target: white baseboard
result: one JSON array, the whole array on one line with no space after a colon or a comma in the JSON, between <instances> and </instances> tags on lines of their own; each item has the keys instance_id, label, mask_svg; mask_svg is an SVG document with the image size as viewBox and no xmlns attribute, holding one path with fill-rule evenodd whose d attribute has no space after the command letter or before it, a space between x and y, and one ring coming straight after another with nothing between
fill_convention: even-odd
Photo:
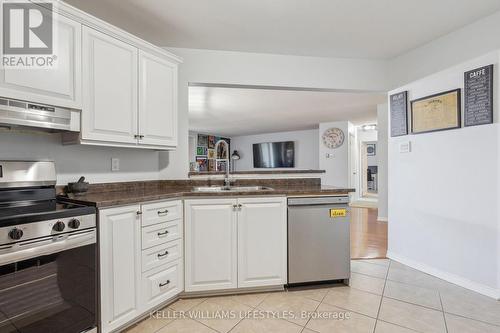
<instances>
[{"instance_id":1,"label":"white baseboard","mask_svg":"<svg viewBox=\"0 0 500 333\"><path fill-rule=\"evenodd\" d=\"M446 281L481 294L495 299L500 301L500 289L496 289L464 278L457 275L446 272L427 265L399 255L391 251L387 251L387 257L410 267L423 272L429 274Z\"/></svg>"},{"instance_id":2,"label":"white baseboard","mask_svg":"<svg viewBox=\"0 0 500 333\"><path fill-rule=\"evenodd\" d=\"M377 219L377 221L382 222L388 222L388 217L382 217L378 216Z\"/></svg>"}]
</instances>

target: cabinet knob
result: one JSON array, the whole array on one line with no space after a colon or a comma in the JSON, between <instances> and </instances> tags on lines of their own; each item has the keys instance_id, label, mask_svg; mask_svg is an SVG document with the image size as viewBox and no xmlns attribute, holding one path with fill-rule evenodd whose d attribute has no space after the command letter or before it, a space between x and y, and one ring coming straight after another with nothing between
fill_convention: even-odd
<instances>
[{"instance_id":1,"label":"cabinet knob","mask_svg":"<svg viewBox=\"0 0 500 333\"><path fill-rule=\"evenodd\" d=\"M136 213L137 215L141 215L144 213L141 211L137 211Z\"/></svg>"}]
</instances>

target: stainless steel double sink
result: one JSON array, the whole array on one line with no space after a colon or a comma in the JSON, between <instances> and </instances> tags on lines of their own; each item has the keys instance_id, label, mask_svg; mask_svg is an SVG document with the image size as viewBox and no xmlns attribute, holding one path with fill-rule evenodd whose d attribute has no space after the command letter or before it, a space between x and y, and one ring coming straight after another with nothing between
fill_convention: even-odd
<instances>
[{"instance_id":1,"label":"stainless steel double sink","mask_svg":"<svg viewBox=\"0 0 500 333\"><path fill-rule=\"evenodd\" d=\"M250 192L269 191L273 191L274 189L270 187L258 186L232 186L228 187L222 186L205 186L201 187L194 187L192 191L195 192L205 192L209 193L224 192Z\"/></svg>"}]
</instances>

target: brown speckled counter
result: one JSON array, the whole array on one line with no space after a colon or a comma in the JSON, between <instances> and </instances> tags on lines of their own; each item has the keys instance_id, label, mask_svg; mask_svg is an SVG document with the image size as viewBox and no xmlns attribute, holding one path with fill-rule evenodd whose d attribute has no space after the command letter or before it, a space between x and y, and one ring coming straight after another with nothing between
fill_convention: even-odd
<instances>
[{"instance_id":1,"label":"brown speckled counter","mask_svg":"<svg viewBox=\"0 0 500 333\"><path fill-rule=\"evenodd\" d=\"M139 182L104 184L91 185L89 192L83 196L75 196L71 194L64 196L65 200L78 204L91 205L100 208L132 204L151 201L172 199L179 198L181 199L193 197L221 197L244 196L271 196L282 195L291 197L294 196L313 196L346 195L350 192L354 191L353 189L330 186L321 186L319 179L294 179L292 180L257 180L239 181L234 185L241 186L252 186L257 185L271 187L273 190L263 190L251 192L247 191L237 192L193 192L193 188L197 186L202 186L221 185L220 182L192 181L161 181Z\"/></svg>"}]
</instances>

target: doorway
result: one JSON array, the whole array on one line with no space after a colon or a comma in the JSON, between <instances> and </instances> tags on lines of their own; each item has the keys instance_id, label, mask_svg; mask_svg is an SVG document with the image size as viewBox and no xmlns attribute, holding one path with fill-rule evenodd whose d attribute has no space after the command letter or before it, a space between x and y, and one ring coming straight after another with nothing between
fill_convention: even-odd
<instances>
[{"instance_id":1,"label":"doorway","mask_svg":"<svg viewBox=\"0 0 500 333\"><path fill-rule=\"evenodd\" d=\"M362 173L361 194L362 198L372 198L374 199L378 197L378 161L376 153L377 149L377 141L366 141L361 143L361 147L360 151L361 157L361 169Z\"/></svg>"}]
</instances>

